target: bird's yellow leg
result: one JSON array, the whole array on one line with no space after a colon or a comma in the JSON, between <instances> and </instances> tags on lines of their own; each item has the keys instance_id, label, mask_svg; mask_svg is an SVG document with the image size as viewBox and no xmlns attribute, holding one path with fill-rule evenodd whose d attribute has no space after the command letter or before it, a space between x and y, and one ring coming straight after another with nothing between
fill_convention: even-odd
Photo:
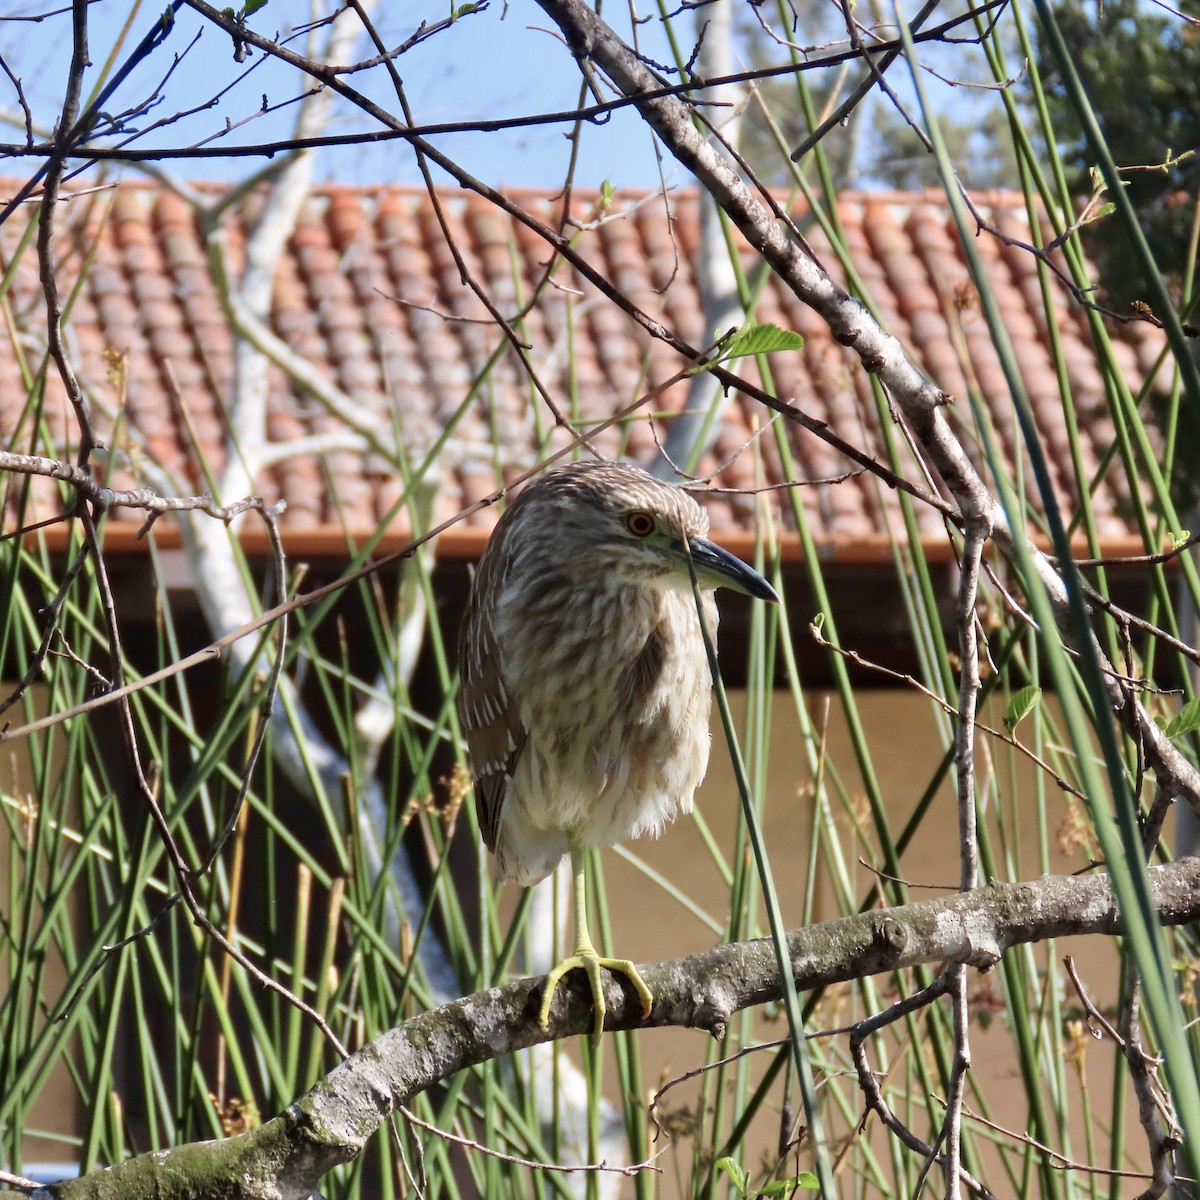
<instances>
[{"instance_id":1,"label":"bird's yellow leg","mask_svg":"<svg viewBox=\"0 0 1200 1200\"><path fill-rule=\"evenodd\" d=\"M548 1028L550 1010L555 990L562 977L571 970L579 968L586 972L594 1004L593 1044L598 1044L602 1034L606 1009L601 968L626 976L642 1000L642 1018L647 1019L652 1012L653 996L632 961L600 957L592 944L587 926L584 851L572 846L571 857L574 896L575 948L573 955L560 962L547 976L538 1019L543 1030Z\"/></svg>"}]
</instances>

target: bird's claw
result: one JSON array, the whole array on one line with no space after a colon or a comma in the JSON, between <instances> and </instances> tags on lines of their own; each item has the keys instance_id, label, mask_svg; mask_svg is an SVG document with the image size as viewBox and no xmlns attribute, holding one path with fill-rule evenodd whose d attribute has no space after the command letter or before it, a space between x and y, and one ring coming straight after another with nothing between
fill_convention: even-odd
<instances>
[{"instance_id":1,"label":"bird's claw","mask_svg":"<svg viewBox=\"0 0 1200 1200\"><path fill-rule=\"evenodd\" d=\"M583 969L587 975L594 1004L593 1045L598 1046L602 1035L606 1009L601 972L602 967L615 974L625 975L642 1001L642 1020L650 1018L653 1004L653 995L632 961L600 957L592 951L582 949L560 963L547 976L537 1022L543 1030L548 1029L550 1011L555 990L564 975L576 968Z\"/></svg>"}]
</instances>

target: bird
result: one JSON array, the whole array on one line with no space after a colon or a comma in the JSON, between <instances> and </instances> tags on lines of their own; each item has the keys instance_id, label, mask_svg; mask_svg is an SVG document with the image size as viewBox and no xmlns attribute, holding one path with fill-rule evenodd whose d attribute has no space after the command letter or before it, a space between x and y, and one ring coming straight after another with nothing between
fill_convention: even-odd
<instances>
[{"instance_id":1,"label":"bird","mask_svg":"<svg viewBox=\"0 0 1200 1200\"><path fill-rule=\"evenodd\" d=\"M546 1031L557 984L571 969L584 969L594 1003L593 1043L598 1045L606 1016L601 969L626 976L642 1002L642 1020L650 1018L654 996L631 961L600 956L586 925L586 852L660 830L678 815L688 813L708 763L712 678L696 600L714 637L718 618L712 592L722 586L777 604L777 592L761 574L709 539L706 510L681 486L665 482L626 462L587 460L548 470L518 493L500 517L475 570L459 635L460 687L455 700L472 767L476 808L483 841L495 857L498 878L530 886L544 879L569 855L573 879L575 950L548 974L537 1019Z\"/></svg>"}]
</instances>

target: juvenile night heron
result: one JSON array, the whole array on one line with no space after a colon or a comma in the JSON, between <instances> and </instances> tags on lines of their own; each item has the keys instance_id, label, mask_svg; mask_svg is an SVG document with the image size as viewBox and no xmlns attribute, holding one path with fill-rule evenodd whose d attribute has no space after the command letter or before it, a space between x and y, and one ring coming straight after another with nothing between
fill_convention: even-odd
<instances>
[{"instance_id":1,"label":"juvenile night heron","mask_svg":"<svg viewBox=\"0 0 1200 1200\"><path fill-rule=\"evenodd\" d=\"M651 1013L652 995L631 961L600 957L590 939L586 921L584 851L660 830L666 822L689 810L708 763L711 677L691 584L689 554L709 630L717 628L713 589L722 585L765 600L778 601L770 584L738 558L707 540L708 516L689 494L634 467L617 463L581 462L548 472L518 495L499 520L474 577L459 641L461 682L457 705L474 769L477 813L485 844L496 856L499 877L530 886L547 877L569 852L574 880L575 951L548 975L538 1020L546 1029L555 988L564 974L578 966L586 971L595 1005L594 1038L600 1038L605 1011L600 968L626 975L642 999L644 1019Z\"/></svg>"}]
</instances>

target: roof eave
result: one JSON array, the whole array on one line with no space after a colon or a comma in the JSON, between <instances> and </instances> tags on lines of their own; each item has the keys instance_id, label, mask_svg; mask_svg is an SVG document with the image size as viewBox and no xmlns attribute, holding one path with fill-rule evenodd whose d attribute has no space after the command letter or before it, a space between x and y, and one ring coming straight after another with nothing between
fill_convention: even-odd
<instances>
[{"instance_id":1,"label":"roof eave","mask_svg":"<svg viewBox=\"0 0 1200 1200\"><path fill-rule=\"evenodd\" d=\"M376 530L348 530L341 525L323 524L294 530L281 530L285 552L292 559L333 561L348 560L354 552L376 537ZM891 566L897 546L885 535L870 535L833 542L815 541L822 562L844 566ZM480 557L492 531L473 527L452 527L439 536L436 556L443 561L475 562ZM149 548L145 537L139 537L141 522L113 520L102 526L105 553L123 556L145 554ZM713 540L745 560L753 560L763 542L762 536L750 530L716 531ZM1102 558L1129 558L1147 554L1145 546L1137 536L1102 538L1099 549ZM267 557L271 552L266 530L259 524L247 521L237 534L244 552L253 557ZM403 550L412 539L409 529L395 525L377 536L372 553L379 558ZM800 535L787 531L777 537L779 559L785 566L803 563L805 557ZM70 535L66 524L50 526L27 535L31 540L40 538L51 553L66 552ZM922 538L921 547L926 561L946 564L954 559L952 544L945 536ZM168 551L183 548L182 532L176 524L163 522L153 528L157 548ZM1081 542L1072 546L1078 557L1090 557L1088 547ZM1046 539L1034 538L1042 549L1049 549Z\"/></svg>"}]
</instances>

